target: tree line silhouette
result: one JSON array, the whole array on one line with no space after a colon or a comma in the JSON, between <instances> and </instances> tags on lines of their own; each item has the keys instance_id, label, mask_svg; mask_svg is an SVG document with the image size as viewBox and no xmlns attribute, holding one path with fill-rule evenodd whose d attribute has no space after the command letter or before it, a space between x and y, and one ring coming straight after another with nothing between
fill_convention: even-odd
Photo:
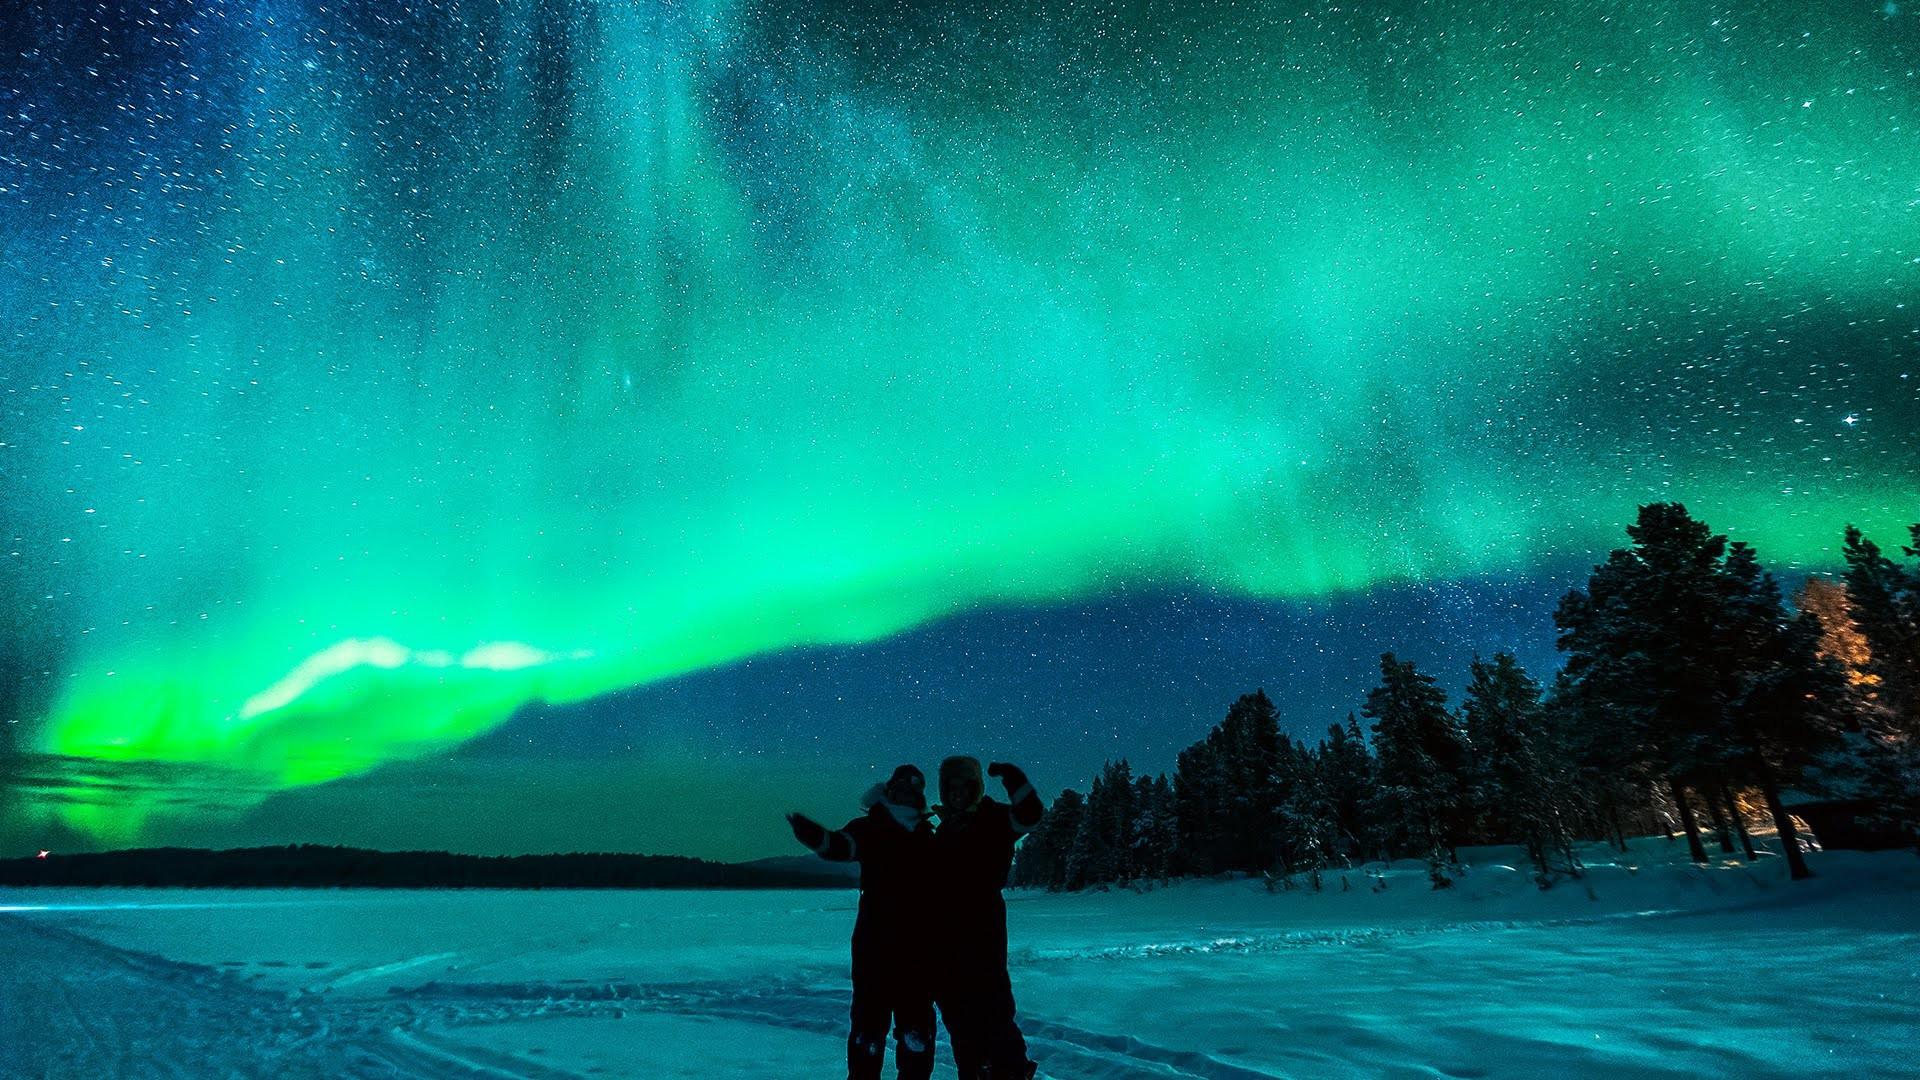
<instances>
[{"instance_id":1,"label":"tree line silhouette","mask_svg":"<svg viewBox=\"0 0 1920 1080\"><path fill-rule=\"evenodd\" d=\"M846 874L828 869L799 869L785 864L728 864L687 857L605 853L480 856L442 851L385 851L305 844L225 850L150 848L0 860L0 885L267 888L358 888L649 889L847 888L851 883Z\"/></svg>"},{"instance_id":2,"label":"tree line silhouette","mask_svg":"<svg viewBox=\"0 0 1920 1080\"><path fill-rule=\"evenodd\" d=\"M1675 502L1642 506L1628 536L1554 612L1564 666L1544 688L1508 652L1473 661L1458 711L1433 677L1389 652L1361 710L1312 747L1279 731L1277 708L1262 690L1240 697L1204 738L1179 753L1172 777L1135 777L1127 760L1107 763L1085 794L1066 789L1019 853L1015 885L1071 890L1236 871L1304 877L1318 889L1323 871L1373 859L1424 858L1435 888L1450 885L1464 844L1513 844L1524 848L1541 887L1582 874L1578 844L1604 840L1625 851L1629 835L1684 832L1693 860L1707 863L1709 832L1725 854L1757 859L1747 814L1770 819L1794 879L1810 877L1789 797L1846 804L1880 834L1912 842L1920 823L1920 563L1897 562L1850 525L1845 532L1843 582L1810 579L1790 606L1752 547L1717 534ZM1920 523L1902 554L1920 559Z\"/></svg>"}]
</instances>

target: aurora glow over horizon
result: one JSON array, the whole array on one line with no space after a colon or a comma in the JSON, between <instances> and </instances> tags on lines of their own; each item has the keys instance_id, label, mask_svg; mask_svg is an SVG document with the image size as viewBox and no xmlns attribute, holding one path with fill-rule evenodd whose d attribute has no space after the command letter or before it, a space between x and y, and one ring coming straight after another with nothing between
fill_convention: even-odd
<instances>
[{"instance_id":1,"label":"aurora glow over horizon","mask_svg":"<svg viewBox=\"0 0 1920 1080\"><path fill-rule=\"evenodd\" d=\"M0 461L8 534L5 637L23 746L68 758L205 767L233 777L229 807L459 747L534 702L563 704L800 646L872 643L946 615L1168 587L1298 601L1593 561L1642 501L1677 498L1778 566L1831 567L1845 522L1894 539L1920 507L1920 17L1893 3L1717 5L1643 0L1519 11L1507 4L835 3L514 0L412 6L264 2L146 4L109 18L89 4L39 3L0 36ZM39 807L106 843L140 838L162 811L146 798L94 791Z\"/></svg>"}]
</instances>

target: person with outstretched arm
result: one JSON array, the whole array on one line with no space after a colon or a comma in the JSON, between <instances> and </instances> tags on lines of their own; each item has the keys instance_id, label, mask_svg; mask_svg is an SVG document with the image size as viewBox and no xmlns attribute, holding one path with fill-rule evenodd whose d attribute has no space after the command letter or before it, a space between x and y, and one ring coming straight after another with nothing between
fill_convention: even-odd
<instances>
[{"instance_id":1,"label":"person with outstretched arm","mask_svg":"<svg viewBox=\"0 0 1920 1080\"><path fill-rule=\"evenodd\" d=\"M1003 895L1018 839L1038 825L1045 807L1021 768L1001 762L990 764L985 773L1000 780L1008 795L1005 803L987 797L979 760L958 755L945 760L940 767L940 823L934 834L934 869L939 925L936 931L935 998L948 1032L961 1080L1029 1080L1036 1073L1018 1024L1008 965L1006 907Z\"/></svg>"},{"instance_id":2,"label":"person with outstretched arm","mask_svg":"<svg viewBox=\"0 0 1920 1080\"><path fill-rule=\"evenodd\" d=\"M933 834L927 815L923 773L913 765L902 765L861 799L866 813L835 832L798 812L787 816L795 838L827 860L860 863L860 898L852 940L852 995L848 1058L848 1080L878 1080L882 1071L887 1036L891 1027L896 1039L895 1062L899 1080L926 1080L933 1070L935 1021L928 971L929 927L924 907Z\"/></svg>"}]
</instances>

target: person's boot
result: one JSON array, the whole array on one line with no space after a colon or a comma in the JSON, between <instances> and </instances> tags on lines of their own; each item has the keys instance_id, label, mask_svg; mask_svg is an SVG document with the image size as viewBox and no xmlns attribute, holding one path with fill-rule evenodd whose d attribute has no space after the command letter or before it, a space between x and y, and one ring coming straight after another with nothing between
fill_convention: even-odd
<instances>
[{"instance_id":1,"label":"person's boot","mask_svg":"<svg viewBox=\"0 0 1920 1080\"><path fill-rule=\"evenodd\" d=\"M849 1036L848 1045L848 1080L880 1080L885 1048L884 1037L874 1037L856 1033Z\"/></svg>"},{"instance_id":2,"label":"person's boot","mask_svg":"<svg viewBox=\"0 0 1920 1080\"><path fill-rule=\"evenodd\" d=\"M934 1061L934 1041L931 1033L910 1030L899 1032L895 1046L895 1058L898 1080L928 1080L932 1072Z\"/></svg>"}]
</instances>

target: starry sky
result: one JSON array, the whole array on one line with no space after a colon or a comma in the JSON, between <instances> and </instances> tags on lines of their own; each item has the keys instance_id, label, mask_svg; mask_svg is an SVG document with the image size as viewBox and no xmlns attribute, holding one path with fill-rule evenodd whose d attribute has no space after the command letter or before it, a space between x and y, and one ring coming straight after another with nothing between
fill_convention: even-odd
<instances>
[{"instance_id":1,"label":"starry sky","mask_svg":"<svg viewBox=\"0 0 1920 1080\"><path fill-rule=\"evenodd\" d=\"M1457 685L1472 654L1505 647L1549 671L1552 602L1613 544L1639 502L1678 499L1788 575L1832 570L1844 523L1892 540L1920 509L1920 25L1901 3L1371 3L448 0L435 4L29 1L0 28L0 659L0 846L319 841L486 851L621 848L741 858L785 851L779 809L834 815L894 763L962 750L1026 761L1046 788L1080 781L1110 755L1160 770L1241 692L1264 685L1295 732L1314 736L1358 706L1380 650L1395 648Z\"/></svg>"}]
</instances>

